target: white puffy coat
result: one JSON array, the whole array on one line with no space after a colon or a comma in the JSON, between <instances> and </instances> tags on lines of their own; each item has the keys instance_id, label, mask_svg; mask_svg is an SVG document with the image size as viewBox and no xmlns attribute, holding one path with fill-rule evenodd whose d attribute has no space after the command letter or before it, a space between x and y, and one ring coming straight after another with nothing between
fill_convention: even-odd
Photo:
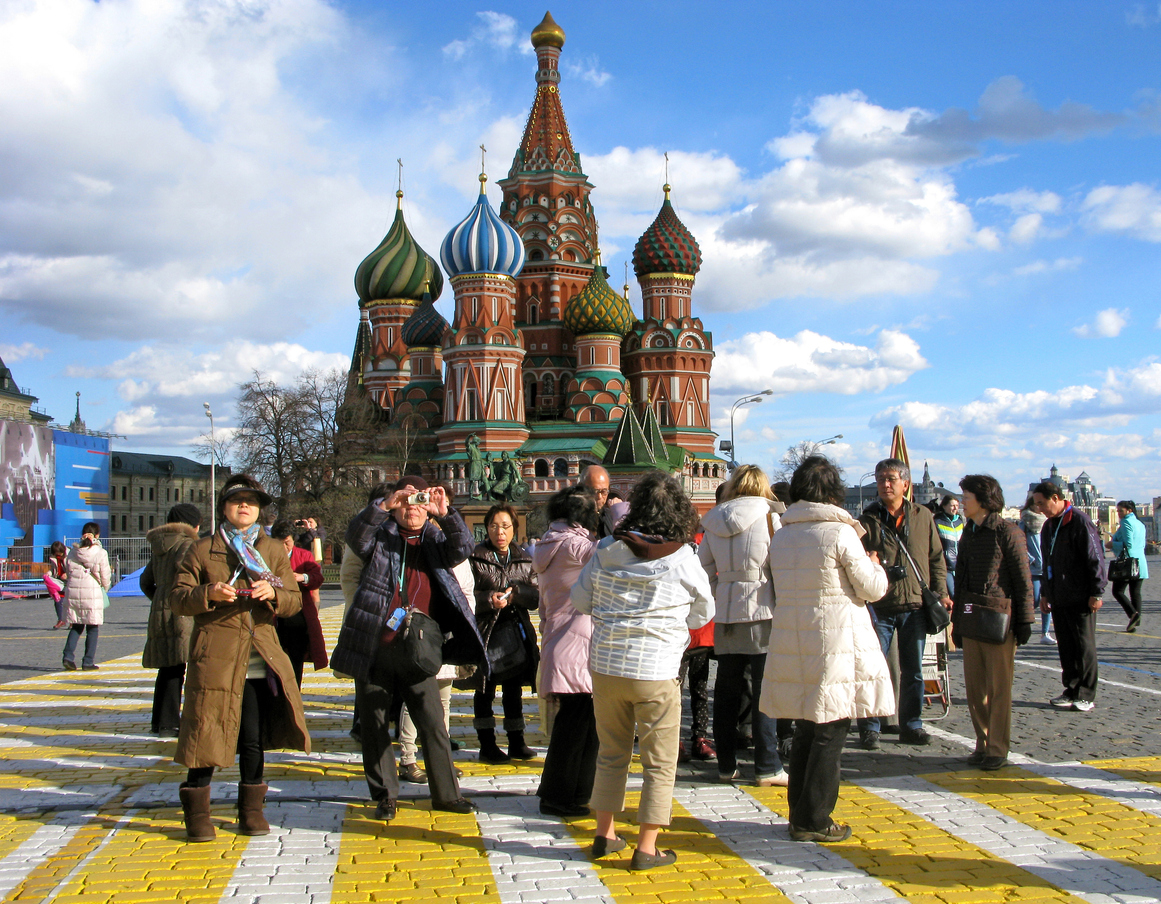
<instances>
[{"instance_id":1,"label":"white puffy coat","mask_svg":"<svg viewBox=\"0 0 1161 904\"><path fill-rule=\"evenodd\" d=\"M886 593L888 580L882 567L871 562L860 541L856 521L842 508L822 503L800 502L792 504L782 516L782 527L770 544L770 566L778 602L773 617L759 708L770 717L809 720L819 723L892 714L895 710L894 696L885 660L867 610L866 599L877 600Z\"/></svg>"},{"instance_id":2,"label":"white puffy coat","mask_svg":"<svg viewBox=\"0 0 1161 904\"><path fill-rule=\"evenodd\" d=\"M70 624L103 625L104 597L101 591L111 587L111 574L108 555L98 541L94 540L90 547L73 546L68 555L66 562L68 577L65 586L65 596L68 607L66 619Z\"/></svg>"},{"instance_id":3,"label":"white puffy coat","mask_svg":"<svg viewBox=\"0 0 1161 904\"><path fill-rule=\"evenodd\" d=\"M715 600L715 621L724 624L742 623L768 620L774 611L775 601L768 560L771 532L779 529L781 504L759 496L741 496L722 503L709 511L700 519L705 532L697 555L707 573Z\"/></svg>"}]
</instances>

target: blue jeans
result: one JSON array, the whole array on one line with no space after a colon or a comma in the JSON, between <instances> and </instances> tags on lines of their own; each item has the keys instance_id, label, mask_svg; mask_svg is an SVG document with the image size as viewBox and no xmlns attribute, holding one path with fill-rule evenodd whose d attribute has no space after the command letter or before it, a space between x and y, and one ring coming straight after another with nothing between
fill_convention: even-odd
<instances>
[{"instance_id":1,"label":"blue jeans","mask_svg":"<svg viewBox=\"0 0 1161 904\"><path fill-rule=\"evenodd\" d=\"M1036 611L1039 611L1041 595L1041 575L1033 575L1031 581L1034 593L1034 606ZM1051 630L1051 612L1043 612L1041 615L1041 631L1042 635L1047 636Z\"/></svg>"},{"instance_id":2,"label":"blue jeans","mask_svg":"<svg viewBox=\"0 0 1161 904\"><path fill-rule=\"evenodd\" d=\"M92 667L95 663L95 657L99 635L100 625L74 624L70 626L63 652L62 659L69 662L74 662L76 648L81 634L87 630L84 653L82 663L83 667Z\"/></svg>"},{"instance_id":3,"label":"blue jeans","mask_svg":"<svg viewBox=\"0 0 1161 904\"><path fill-rule=\"evenodd\" d=\"M719 770L723 774L732 774L737 767L736 742L738 719L746 665L750 666L754 703L752 707L755 778L763 778L775 775L783 769L778 750L778 740L775 719L760 712L757 703L762 683L766 655L723 654L718 656L717 676L714 691L714 738Z\"/></svg>"},{"instance_id":4,"label":"blue jeans","mask_svg":"<svg viewBox=\"0 0 1161 904\"><path fill-rule=\"evenodd\" d=\"M898 633L899 673L899 721L901 729L918 730L923 727L921 716L923 704L924 686L922 671L922 658L926 640L926 621L923 611L921 609L887 616L876 614L873 622L884 656L887 656L893 634ZM879 718L859 719L858 726L860 731L880 731Z\"/></svg>"}]
</instances>

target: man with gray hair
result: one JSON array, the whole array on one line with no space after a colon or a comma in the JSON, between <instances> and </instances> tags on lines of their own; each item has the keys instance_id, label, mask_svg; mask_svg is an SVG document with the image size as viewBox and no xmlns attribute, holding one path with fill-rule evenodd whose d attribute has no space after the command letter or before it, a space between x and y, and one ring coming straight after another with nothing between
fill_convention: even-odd
<instances>
[{"instance_id":1,"label":"man with gray hair","mask_svg":"<svg viewBox=\"0 0 1161 904\"><path fill-rule=\"evenodd\" d=\"M627 512L627 506L618 506L615 510L609 505L610 485L610 477L608 471L600 465L590 464L581 471L578 484L594 494L601 520L599 533L601 537L611 536L616 523Z\"/></svg>"},{"instance_id":2,"label":"man with gray hair","mask_svg":"<svg viewBox=\"0 0 1161 904\"><path fill-rule=\"evenodd\" d=\"M929 745L932 736L924 729L921 716L924 699L922 660L927 634L927 621L923 609L920 580L937 593L946 589L946 571L941 540L931 511L905 498L910 487L910 472L905 462L890 457L879 462L875 469L878 499L870 504L859 519L867 532L863 540L865 548L877 552L890 581L888 592L880 601L872 601L871 615L883 652L887 655L893 635L898 637L899 667L899 708L900 740L906 744ZM879 747L880 725L878 718L859 719L860 742L863 749L872 750ZM944 595L943 602L950 609L952 601Z\"/></svg>"}]
</instances>

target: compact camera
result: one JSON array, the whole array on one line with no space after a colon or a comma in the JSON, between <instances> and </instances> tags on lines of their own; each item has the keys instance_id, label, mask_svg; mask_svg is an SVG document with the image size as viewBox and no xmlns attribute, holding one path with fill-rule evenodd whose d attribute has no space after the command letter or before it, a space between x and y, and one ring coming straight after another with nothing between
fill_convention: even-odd
<instances>
[{"instance_id":1,"label":"compact camera","mask_svg":"<svg viewBox=\"0 0 1161 904\"><path fill-rule=\"evenodd\" d=\"M295 527L307 527L307 522L303 519L298 519L293 522Z\"/></svg>"},{"instance_id":2,"label":"compact camera","mask_svg":"<svg viewBox=\"0 0 1161 904\"><path fill-rule=\"evenodd\" d=\"M901 565L889 565L885 567L886 575L890 582L895 583L904 580L906 576L906 568Z\"/></svg>"},{"instance_id":3,"label":"compact camera","mask_svg":"<svg viewBox=\"0 0 1161 904\"><path fill-rule=\"evenodd\" d=\"M409 495L407 498L407 504L412 505L427 504L430 500L430 494L426 490Z\"/></svg>"}]
</instances>

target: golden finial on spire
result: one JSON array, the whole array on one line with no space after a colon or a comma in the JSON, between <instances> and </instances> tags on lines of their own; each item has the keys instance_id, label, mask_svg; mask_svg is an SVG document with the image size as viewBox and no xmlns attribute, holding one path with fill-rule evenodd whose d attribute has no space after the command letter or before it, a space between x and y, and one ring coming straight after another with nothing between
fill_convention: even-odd
<instances>
[{"instance_id":1,"label":"golden finial on spire","mask_svg":"<svg viewBox=\"0 0 1161 904\"><path fill-rule=\"evenodd\" d=\"M665 182L663 186L663 190L665 194L665 200L669 201L669 194L671 190L671 187L669 183L668 171L669 159L668 152L664 152L664 162Z\"/></svg>"},{"instance_id":2,"label":"golden finial on spire","mask_svg":"<svg viewBox=\"0 0 1161 904\"><path fill-rule=\"evenodd\" d=\"M625 299L628 300L629 298L630 286L628 276L628 260L624 261L625 281L623 289Z\"/></svg>"},{"instance_id":3,"label":"golden finial on spire","mask_svg":"<svg viewBox=\"0 0 1161 904\"><path fill-rule=\"evenodd\" d=\"M531 34L531 44L535 48L545 45L561 48L565 41L565 34L563 30L554 20L550 12L546 12L544 18L533 30Z\"/></svg>"},{"instance_id":4,"label":"golden finial on spire","mask_svg":"<svg viewBox=\"0 0 1161 904\"><path fill-rule=\"evenodd\" d=\"M481 163L479 179L481 186L480 190L481 194L485 194L485 183L487 182L487 178L485 170L485 162L486 148L484 144L480 144L479 147L481 151Z\"/></svg>"},{"instance_id":5,"label":"golden finial on spire","mask_svg":"<svg viewBox=\"0 0 1161 904\"><path fill-rule=\"evenodd\" d=\"M398 171L397 182L397 190L396 194L397 200L397 209L401 209L401 204L404 193L402 189L402 172L403 166L401 158L397 158Z\"/></svg>"}]
</instances>

